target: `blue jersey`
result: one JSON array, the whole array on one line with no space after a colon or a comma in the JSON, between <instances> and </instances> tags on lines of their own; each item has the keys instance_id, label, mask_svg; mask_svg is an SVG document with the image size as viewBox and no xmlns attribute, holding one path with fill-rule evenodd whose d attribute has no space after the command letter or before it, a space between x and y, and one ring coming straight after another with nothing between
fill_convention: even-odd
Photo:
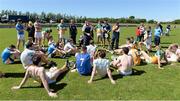
<instances>
[{"instance_id":1,"label":"blue jersey","mask_svg":"<svg viewBox=\"0 0 180 101\"><path fill-rule=\"evenodd\" d=\"M90 74L92 69L91 70L92 67L90 63L90 55L87 53L83 54L78 54L76 57L76 65L78 72L82 75L89 75Z\"/></svg>"},{"instance_id":2,"label":"blue jersey","mask_svg":"<svg viewBox=\"0 0 180 101\"><path fill-rule=\"evenodd\" d=\"M16 26L17 33L20 35L23 35L24 33L24 31L20 31L20 30L24 30L24 26L21 24L17 23Z\"/></svg>"},{"instance_id":3,"label":"blue jersey","mask_svg":"<svg viewBox=\"0 0 180 101\"><path fill-rule=\"evenodd\" d=\"M4 64L5 62L9 57L10 59L11 53L11 51L7 48L5 48L1 55L1 57Z\"/></svg>"},{"instance_id":4,"label":"blue jersey","mask_svg":"<svg viewBox=\"0 0 180 101\"><path fill-rule=\"evenodd\" d=\"M154 35L160 37L162 30L161 31L160 27L156 28L155 28L154 32L155 30Z\"/></svg>"},{"instance_id":5,"label":"blue jersey","mask_svg":"<svg viewBox=\"0 0 180 101\"><path fill-rule=\"evenodd\" d=\"M54 45L53 43L49 45L48 50L48 54L51 54L56 48L55 43Z\"/></svg>"}]
</instances>

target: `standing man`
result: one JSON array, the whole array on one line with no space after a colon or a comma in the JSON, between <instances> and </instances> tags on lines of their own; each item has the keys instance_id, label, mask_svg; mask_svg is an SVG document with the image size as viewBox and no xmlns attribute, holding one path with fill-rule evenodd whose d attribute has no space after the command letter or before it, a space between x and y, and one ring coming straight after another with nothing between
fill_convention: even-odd
<instances>
[{"instance_id":1,"label":"standing man","mask_svg":"<svg viewBox=\"0 0 180 101\"><path fill-rule=\"evenodd\" d=\"M73 41L75 45L76 44L76 40L77 30L77 25L76 27L75 23L73 19L71 19L71 24L70 22L69 29L70 37Z\"/></svg>"},{"instance_id":2,"label":"standing man","mask_svg":"<svg viewBox=\"0 0 180 101\"><path fill-rule=\"evenodd\" d=\"M161 30L161 35L164 35L163 31L163 27L159 21L158 24Z\"/></svg>"},{"instance_id":3,"label":"standing man","mask_svg":"<svg viewBox=\"0 0 180 101\"><path fill-rule=\"evenodd\" d=\"M23 43L23 48L25 43L24 30L24 26L22 25L22 21L23 20L19 19L18 18L16 26L17 34L17 49L19 49L20 42L22 41Z\"/></svg>"},{"instance_id":4,"label":"standing man","mask_svg":"<svg viewBox=\"0 0 180 101\"><path fill-rule=\"evenodd\" d=\"M33 43L35 41L34 32L35 34L35 29L33 23L30 21L29 20L28 26L26 30L28 33L28 39L29 37L33 38Z\"/></svg>"},{"instance_id":5,"label":"standing man","mask_svg":"<svg viewBox=\"0 0 180 101\"><path fill-rule=\"evenodd\" d=\"M142 22L139 28L140 32L140 38L141 40L140 41L142 42L144 38L145 30L144 22L143 24Z\"/></svg>"},{"instance_id":6,"label":"standing man","mask_svg":"<svg viewBox=\"0 0 180 101\"><path fill-rule=\"evenodd\" d=\"M110 47L110 35L111 27L105 19L103 26L103 42L105 47L105 42L107 38L108 44Z\"/></svg>"},{"instance_id":7,"label":"standing man","mask_svg":"<svg viewBox=\"0 0 180 101\"><path fill-rule=\"evenodd\" d=\"M82 32L84 33L83 40L83 44L86 46L90 44L90 40L92 40L93 39L91 35L93 35L91 33L93 29L92 28L89 22L87 21L86 20L84 26L83 24Z\"/></svg>"},{"instance_id":8,"label":"standing man","mask_svg":"<svg viewBox=\"0 0 180 101\"><path fill-rule=\"evenodd\" d=\"M115 49L118 49L118 46L119 46L119 36L120 36L120 25L119 25L119 22L118 22L113 26L112 31L114 32L112 34L111 50L113 50L114 47L114 43L115 43ZM116 42L116 43L115 42Z\"/></svg>"},{"instance_id":9,"label":"standing man","mask_svg":"<svg viewBox=\"0 0 180 101\"><path fill-rule=\"evenodd\" d=\"M64 25L64 20L62 18L59 25L58 23L57 29L58 31L58 40L62 41L62 39L65 43L65 39L64 35L66 30L67 30L65 24Z\"/></svg>"},{"instance_id":10,"label":"standing man","mask_svg":"<svg viewBox=\"0 0 180 101\"><path fill-rule=\"evenodd\" d=\"M100 20L99 20L97 25L95 27L96 32L97 36L97 43L101 42L100 41L100 39L102 43L102 30L103 28Z\"/></svg>"},{"instance_id":11,"label":"standing man","mask_svg":"<svg viewBox=\"0 0 180 101\"><path fill-rule=\"evenodd\" d=\"M154 31L154 43L156 47L158 47L160 43L160 38L162 31L160 26L159 23L158 23Z\"/></svg>"},{"instance_id":12,"label":"standing man","mask_svg":"<svg viewBox=\"0 0 180 101\"><path fill-rule=\"evenodd\" d=\"M42 32L41 34L42 28L42 26L39 20L36 20L35 24L34 22L35 32L35 43L39 45L40 46L41 46L42 36Z\"/></svg>"}]
</instances>

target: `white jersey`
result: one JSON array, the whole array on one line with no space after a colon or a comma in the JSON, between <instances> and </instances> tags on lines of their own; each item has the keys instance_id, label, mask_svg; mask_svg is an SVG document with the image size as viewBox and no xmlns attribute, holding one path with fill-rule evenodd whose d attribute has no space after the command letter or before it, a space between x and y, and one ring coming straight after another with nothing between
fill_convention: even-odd
<instances>
[{"instance_id":1,"label":"white jersey","mask_svg":"<svg viewBox=\"0 0 180 101\"><path fill-rule=\"evenodd\" d=\"M64 51L69 51L70 49L74 49L73 45L69 42L67 43L66 43L64 47Z\"/></svg>"},{"instance_id":2,"label":"white jersey","mask_svg":"<svg viewBox=\"0 0 180 101\"><path fill-rule=\"evenodd\" d=\"M107 67L108 69L110 64L109 60L105 59L103 59L97 58L99 59L95 59L93 63L93 66L96 66L96 69L99 75L103 77L106 76L107 72Z\"/></svg>"},{"instance_id":3,"label":"white jersey","mask_svg":"<svg viewBox=\"0 0 180 101\"><path fill-rule=\"evenodd\" d=\"M87 53L90 54L91 58L93 57L96 50L96 46L90 45L86 46L87 48Z\"/></svg>"},{"instance_id":4,"label":"white jersey","mask_svg":"<svg viewBox=\"0 0 180 101\"><path fill-rule=\"evenodd\" d=\"M33 55L34 57L35 51L34 50L26 49L21 53L21 54L20 58L21 62L23 65L24 69L27 69L27 66L33 64L32 59Z\"/></svg>"}]
</instances>

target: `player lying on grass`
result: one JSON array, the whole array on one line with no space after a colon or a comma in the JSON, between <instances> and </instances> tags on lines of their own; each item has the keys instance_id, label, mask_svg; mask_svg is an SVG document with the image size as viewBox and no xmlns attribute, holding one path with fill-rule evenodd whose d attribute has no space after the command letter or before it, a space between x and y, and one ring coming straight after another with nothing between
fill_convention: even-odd
<instances>
[{"instance_id":1,"label":"player lying on grass","mask_svg":"<svg viewBox=\"0 0 180 101\"><path fill-rule=\"evenodd\" d=\"M158 68L161 69L165 69L161 67L163 64L167 64L168 62L167 57L164 51L160 49L159 45L157 48L158 48L157 51L154 56L150 56L146 53L147 52L141 51L141 58L145 59L145 60L147 63L158 64ZM163 59L164 57L164 61Z\"/></svg>"},{"instance_id":2,"label":"player lying on grass","mask_svg":"<svg viewBox=\"0 0 180 101\"><path fill-rule=\"evenodd\" d=\"M170 62L179 62L180 56L180 49L178 45L179 44L171 44L166 51L167 60Z\"/></svg>"},{"instance_id":3,"label":"player lying on grass","mask_svg":"<svg viewBox=\"0 0 180 101\"><path fill-rule=\"evenodd\" d=\"M122 75L126 76L127 75L131 75L132 73L133 60L132 56L128 55L129 49L130 48L124 47L122 49L123 55L122 55L115 59L110 63L112 67L113 66L115 68L117 68L119 73Z\"/></svg>"},{"instance_id":4,"label":"player lying on grass","mask_svg":"<svg viewBox=\"0 0 180 101\"><path fill-rule=\"evenodd\" d=\"M109 68L110 63L109 60L105 59L106 55L106 54L105 50L99 50L97 53L97 60L96 58L93 62L93 68L90 80L89 79L88 83L92 83L94 77L96 73L96 72L102 77L104 77L108 75L109 78L112 84L115 84L115 81L113 80L111 72Z\"/></svg>"},{"instance_id":5,"label":"player lying on grass","mask_svg":"<svg viewBox=\"0 0 180 101\"><path fill-rule=\"evenodd\" d=\"M27 81L29 77L30 79L30 77L37 81L37 82L42 83L45 89L50 97L57 97L57 94L52 92L53 91L49 88L49 84L51 84L57 82L58 77L62 76L60 75L62 74L69 70L68 63L68 59L67 61L63 67L59 69L57 67L53 67L46 71L44 68L45 67L42 67L38 66L41 60L41 57L37 56L34 56L32 60L33 60L33 64L28 67L26 71L25 75L19 86L15 86L11 88L16 90L17 89L23 88L22 87Z\"/></svg>"},{"instance_id":6,"label":"player lying on grass","mask_svg":"<svg viewBox=\"0 0 180 101\"><path fill-rule=\"evenodd\" d=\"M20 51L17 49L16 48L14 45L10 45L9 47L4 49L1 55L2 61L4 64L10 64L14 63L14 60L19 58L20 54Z\"/></svg>"}]
</instances>

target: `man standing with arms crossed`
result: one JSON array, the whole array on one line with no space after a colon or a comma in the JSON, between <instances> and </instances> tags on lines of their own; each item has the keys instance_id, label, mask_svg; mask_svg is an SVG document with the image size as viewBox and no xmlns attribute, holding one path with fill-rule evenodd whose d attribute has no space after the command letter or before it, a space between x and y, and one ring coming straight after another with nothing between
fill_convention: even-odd
<instances>
[{"instance_id":1,"label":"man standing with arms crossed","mask_svg":"<svg viewBox=\"0 0 180 101\"><path fill-rule=\"evenodd\" d=\"M24 26L22 25L22 21L23 20L19 19L18 18L16 26L17 34L17 49L19 49L20 42L22 41L23 43L23 48L25 43L24 30Z\"/></svg>"},{"instance_id":2,"label":"man standing with arms crossed","mask_svg":"<svg viewBox=\"0 0 180 101\"><path fill-rule=\"evenodd\" d=\"M42 28L42 26L39 20L36 20L35 24L34 22L35 32L35 43L39 45L40 46L41 46L42 36L42 32L41 34Z\"/></svg>"}]
</instances>

